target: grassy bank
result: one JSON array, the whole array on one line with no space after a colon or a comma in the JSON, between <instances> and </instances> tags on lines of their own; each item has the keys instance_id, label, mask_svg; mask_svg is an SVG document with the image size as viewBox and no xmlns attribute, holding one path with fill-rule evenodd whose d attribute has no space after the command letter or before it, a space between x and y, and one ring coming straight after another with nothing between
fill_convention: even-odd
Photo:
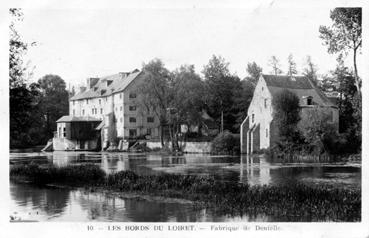
<instances>
[{"instance_id":1,"label":"grassy bank","mask_svg":"<svg viewBox=\"0 0 369 238\"><path fill-rule=\"evenodd\" d=\"M361 221L361 191L341 189L326 187L312 187L301 184L295 184L287 186L250 186L243 184L218 181L211 177L176 175L169 174L153 176L141 176L129 171L123 171L107 176L98 166L90 165L69 166L64 168L48 167L42 167L35 165L22 165L10 167L10 180L27 180L34 183L40 184L55 183L98 188L109 191L130 192L159 196L192 200L202 207L211 207L220 215L242 215L247 214L248 216L267 215L274 221Z\"/></svg>"}]
</instances>

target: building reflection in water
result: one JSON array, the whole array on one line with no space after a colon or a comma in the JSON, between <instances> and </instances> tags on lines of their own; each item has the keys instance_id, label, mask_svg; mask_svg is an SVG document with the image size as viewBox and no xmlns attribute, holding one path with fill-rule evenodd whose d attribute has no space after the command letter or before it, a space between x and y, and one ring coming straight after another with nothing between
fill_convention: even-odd
<instances>
[{"instance_id":1,"label":"building reflection in water","mask_svg":"<svg viewBox=\"0 0 369 238\"><path fill-rule=\"evenodd\" d=\"M267 185L271 183L270 166L270 165L263 156L256 156L242 155L240 161L240 182L243 183L247 183L251 185Z\"/></svg>"}]
</instances>

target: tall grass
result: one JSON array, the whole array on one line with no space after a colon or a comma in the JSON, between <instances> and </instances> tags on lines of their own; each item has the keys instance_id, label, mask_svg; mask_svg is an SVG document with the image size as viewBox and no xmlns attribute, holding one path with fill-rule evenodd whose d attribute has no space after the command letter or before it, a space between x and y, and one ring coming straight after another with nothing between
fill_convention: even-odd
<instances>
[{"instance_id":1,"label":"tall grass","mask_svg":"<svg viewBox=\"0 0 369 238\"><path fill-rule=\"evenodd\" d=\"M12 166L10 172L10 178L16 178L20 176L36 183L48 183L55 182L79 185L89 185L111 191L131 192L192 200L202 207L210 207L221 215L242 215L247 214L248 216L267 215L275 221L361 221L361 195L359 190L340 189L325 186L313 187L302 184L294 184L283 186L249 186L241 183L220 181L210 177L167 174L151 176L141 176L129 171L123 171L107 175L97 166L91 165L70 166L62 168L48 167L43 168L35 165Z\"/></svg>"}]
</instances>

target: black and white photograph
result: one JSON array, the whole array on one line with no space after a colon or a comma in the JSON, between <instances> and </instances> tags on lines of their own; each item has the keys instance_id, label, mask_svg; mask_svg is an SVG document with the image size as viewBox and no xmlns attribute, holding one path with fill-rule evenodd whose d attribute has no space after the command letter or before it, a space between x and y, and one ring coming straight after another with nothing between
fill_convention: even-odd
<instances>
[{"instance_id":1,"label":"black and white photograph","mask_svg":"<svg viewBox=\"0 0 369 238\"><path fill-rule=\"evenodd\" d=\"M79 237L109 236L182 237L232 235L246 237L253 235L287 237L282 232L305 237L369 237L368 192L366 131L368 127L366 103L368 67L366 36L368 27L366 2L362 1L201 1L128 1L112 4L103 1L49 2L38 1L33 5L28 2L2 4L0 22L3 29L1 53L3 59L1 88L2 137L2 189L5 199L1 209L3 221L0 230L11 237L46 237L80 233Z\"/></svg>"}]
</instances>

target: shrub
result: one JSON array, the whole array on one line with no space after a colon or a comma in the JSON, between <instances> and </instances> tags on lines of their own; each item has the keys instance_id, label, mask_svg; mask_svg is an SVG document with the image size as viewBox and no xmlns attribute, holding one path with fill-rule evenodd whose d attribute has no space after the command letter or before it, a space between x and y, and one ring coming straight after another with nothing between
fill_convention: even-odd
<instances>
[{"instance_id":1,"label":"shrub","mask_svg":"<svg viewBox=\"0 0 369 238\"><path fill-rule=\"evenodd\" d=\"M228 131L224 131L223 133L218 134L212 142L211 151L212 153L221 154L236 154L240 153L240 143L239 136L237 137L238 136L232 134Z\"/></svg>"}]
</instances>

